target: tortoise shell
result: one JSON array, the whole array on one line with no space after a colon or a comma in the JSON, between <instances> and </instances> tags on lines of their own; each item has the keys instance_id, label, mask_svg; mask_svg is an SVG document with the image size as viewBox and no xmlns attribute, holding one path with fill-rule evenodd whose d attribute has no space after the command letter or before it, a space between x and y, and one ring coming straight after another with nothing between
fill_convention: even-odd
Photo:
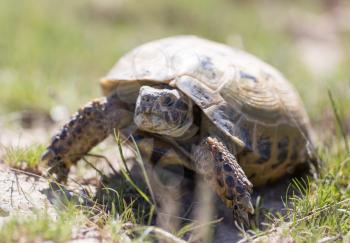
<instances>
[{"instance_id":1,"label":"tortoise shell","mask_svg":"<svg viewBox=\"0 0 350 243\"><path fill-rule=\"evenodd\" d=\"M299 165L306 162L308 158L308 152L307 145L313 143L313 132L306 112L298 94L293 86L274 68L248 53L225 45L193 36L177 36L150 42L140 46L131 51L119 60L108 74L101 81L102 89L106 95L113 91L117 91L121 98L127 101L135 102L138 88L145 83L150 84L164 83L179 89L192 99L205 115L201 127L201 134L208 133L221 138L236 156L239 163L250 180L257 186L273 181L292 171Z\"/></svg>"}]
</instances>

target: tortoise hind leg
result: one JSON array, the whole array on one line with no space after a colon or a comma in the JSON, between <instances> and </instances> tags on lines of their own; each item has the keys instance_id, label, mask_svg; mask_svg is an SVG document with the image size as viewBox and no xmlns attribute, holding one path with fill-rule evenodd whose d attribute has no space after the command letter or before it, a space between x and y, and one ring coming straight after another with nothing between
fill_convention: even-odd
<instances>
[{"instance_id":1,"label":"tortoise hind leg","mask_svg":"<svg viewBox=\"0 0 350 243\"><path fill-rule=\"evenodd\" d=\"M51 143L42 156L42 160L46 162L51 167L49 173L52 174L56 174L58 181L66 181L70 167L74 164L100 142L106 138L113 130L113 129L125 126L132 122L133 114L123 107L126 106L117 97L117 95L110 95L110 96L92 101L80 109L76 114L72 116L71 120L63 126L63 127L52 139Z\"/></svg>"},{"instance_id":2,"label":"tortoise hind leg","mask_svg":"<svg viewBox=\"0 0 350 243\"><path fill-rule=\"evenodd\" d=\"M196 166L196 171L204 176L204 178L225 204L228 207L234 209L234 215L237 220L249 226L249 222L248 213L252 214L254 213L254 209L251 203L251 199L252 185L246 176L244 172L237 162L233 154L229 152L225 145L217 140L216 138L208 137L203 140L194 150L194 158Z\"/></svg>"}]
</instances>

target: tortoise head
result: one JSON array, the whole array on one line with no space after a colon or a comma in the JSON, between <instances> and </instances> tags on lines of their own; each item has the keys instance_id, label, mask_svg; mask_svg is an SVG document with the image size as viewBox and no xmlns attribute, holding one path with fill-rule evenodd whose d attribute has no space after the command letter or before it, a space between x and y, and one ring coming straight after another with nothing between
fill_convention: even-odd
<instances>
[{"instance_id":1,"label":"tortoise head","mask_svg":"<svg viewBox=\"0 0 350 243\"><path fill-rule=\"evenodd\" d=\"M190 128L193 122L192 102L190 98L189 98L179 91L170 87L162 88L156 88L148 86L142 86L140 89L135 108L134 119L135 124L142 130L154 133L156 133L173 137L180 137Z\"/></svg>"}]
</instances>

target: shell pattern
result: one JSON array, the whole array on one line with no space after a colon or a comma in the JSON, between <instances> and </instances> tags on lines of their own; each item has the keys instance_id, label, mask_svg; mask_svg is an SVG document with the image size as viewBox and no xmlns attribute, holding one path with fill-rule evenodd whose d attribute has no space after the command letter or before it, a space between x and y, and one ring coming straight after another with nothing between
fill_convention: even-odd
<instances>
[{"instance_id":1,"label":"shell pattern","mask_svg":"<svg viewBox=\"0 0 350 243\"><path fill-rule=\"evenodd\" d=\"M120 96L126 99L135 100L131 91L145 83L165 83L177 88L189 96L208 118L201 129L215 136L219 136L236 156L239 163L250 180L256 185L263 185L279 178L288 172L292 172L296 166L307 161L309 155L307 150L308 144L313 144L313 132L306 112L298 94L293 86L274 68L250 54L238 49L194 36L177 36L150 42L140 46L131 51L119 60L108 74L100 82L105 94L109 94L113 90L117 90Z\"/></svg>"}]
</instances>

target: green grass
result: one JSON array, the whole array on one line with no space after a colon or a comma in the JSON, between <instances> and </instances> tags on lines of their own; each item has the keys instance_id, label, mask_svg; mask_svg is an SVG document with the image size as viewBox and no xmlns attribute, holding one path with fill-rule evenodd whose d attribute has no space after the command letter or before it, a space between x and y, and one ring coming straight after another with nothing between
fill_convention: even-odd
<instances>
[{"instance_id":1,"label":"green grass","mask_svg":"<svg viewBox=\"0 0 350 243\"><path fill-rule=\"evenodd\" d=\"M31 242L43 240L53 240L56 242L65 242L71 238L72 227L80 227L85 217L80 211L76 210L68 210L66 211L61 211L58 216L57 220L53 220L51 216L46 213L38 212L33 216L24 218L19 216L18 218L13 218L4 224L1 228L0 232L1 242L18 242L24 240Z\"/></svg>"},{"instance_id":2,"label":"green grass","mask_svg":"<svg viewBox=\"0 0 350 243\"><path fill-rule=\"evenodd\" d=\"M349 237L348 232L350 232L350 189L348 185L350 178L350 156L344 156L344 150L329 154L329 151L323 153L323 158L325 162L319 179L307 181L303 180L295 180L291 186L295 188L295 193L287 199L285 212L281 215L270 216L270 221L267 226L263 231L259 230L255 231L253 238L271 234L275 232L277 228L282 229L282 235L291 236L298 242L316 242L320 240L328 238L340 240L344 240Z\"/></svg>"},{"instance_id":3,"label":"green grass","mask_svg":"<svg viewBox=\"0 0 350 243\"><path fill-rule=\"evenodd\" d=\"M2 225L0 231L1 242L17 242L21 241L32 242L36 242L41 240L46 241L51 240L55 242L66 242L71 239L78 239L84 236L84 232L96 232L94 237L110 241L118 242L123 239L132 239L136 240L142 237L145 241L150 242L155 238L155 234L151 231L144 235L143 234L148 227L146 226L141 227L136 224L135 219L136 215L130 205L126 209L125 207L120 215L117 211L105 212L104 209L98 206L89 207L82 205L77 205L72 202L66 201L63 207L56 211L58 216L53 216L45 212L34 212L33 215L26 217L13 217Z\"/></svg>"},{"instance_id":4,"label":"green grass","mask_svg":"<svg viewBox=\"0 0 350 243\"><path fill-rule=\"evenodd\" d=\"M43 145L36 144L25 147L17 146L10 146L4 147L5 152L4 161L8 166L18 169L21 169L29 171L34 171L38 173L39 173L38 169L40 162L39 158L40 158L45 149L45 145Z\"/></svg>"}]
</instances>

